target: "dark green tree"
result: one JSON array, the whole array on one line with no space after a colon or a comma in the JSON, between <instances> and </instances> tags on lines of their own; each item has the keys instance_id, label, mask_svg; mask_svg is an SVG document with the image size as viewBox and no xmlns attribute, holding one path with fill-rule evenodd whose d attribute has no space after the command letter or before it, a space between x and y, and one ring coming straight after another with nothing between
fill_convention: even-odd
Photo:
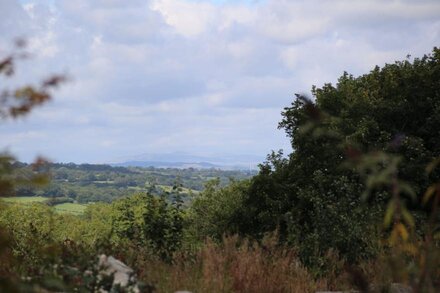
<instances>
[{"instance_id":1,"label":"dark green tree","mask_svg":"<svg viewBox=\"0 0 440 293\"><path fill-rule=\"evenodd\" d=\"M358 77L345 73L340 77L336 85L326 84L321 88L313 88L313 101L298 95L296 100L282 112L283 118L278 127L284 129L291 142L293 152L285 159L281 153L269 155L267 162L261 166L260 173L253 179L239 217L236 217L241 233L259 238L265 233L278 229L282 240L297 245L304 263L320 266L325 252L330 249L335 249L346 259L354 261L370 256L375 252L375 245L378 234L377 227L385 200L389 195L387 190L378 190L378 196L374 197L368 205L363 205L361 195L366 188L355 170L344 165L348 157L355 157L360 152L382 151L401 154L402 166L399 177L410 183L417 195L429 185L430 179L424 171L425 165L440 154L440 49L434 48L433 53L412 61L407 60L386 65L382 68L376 67L369 73ZM413 209L421 208L414 204Z\"/></svg>"}]
</instances>

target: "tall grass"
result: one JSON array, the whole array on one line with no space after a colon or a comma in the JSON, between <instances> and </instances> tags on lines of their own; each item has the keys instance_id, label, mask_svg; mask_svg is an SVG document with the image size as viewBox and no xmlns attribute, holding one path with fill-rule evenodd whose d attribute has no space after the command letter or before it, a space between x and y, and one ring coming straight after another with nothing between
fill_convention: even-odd
<instances>
[{"instance_id":1,"label":"tall grass","mask_svg":"<svg viewBox=\"0 0 440 293\"><path fill-rule=\"evenodd\" d=\"M325 289L329 285L327 280L315 280L312 276L300 263L293 249L279 246L275 237L268 237L260 244L241 239L236 236L224 237L222 242L218 244L210 240L205 241L204 245L196 252L176 255L173 263L165 263L157 259L145 257L145 254L139 253L135 265L139 270L139 277L146 282L154 285L158 292L173 292L179 290L186 290L194 292L293 292L314 292L319 289Z\"/></svg>"}]
</instances>

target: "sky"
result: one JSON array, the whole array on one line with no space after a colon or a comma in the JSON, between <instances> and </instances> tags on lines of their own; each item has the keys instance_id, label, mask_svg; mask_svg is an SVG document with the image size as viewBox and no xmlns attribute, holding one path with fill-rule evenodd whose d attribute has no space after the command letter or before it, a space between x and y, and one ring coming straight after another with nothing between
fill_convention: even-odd
<instances>
[{"instance_id":1,"label":"sky","mask_svg":"<svg viewBox=\"0 0 440 293\"><path fill-rule=\"evenodd\" d=\"M93 0L0 0L0 58L10 52L12 40L17 37L26 38L32 58L19 64L16 75L9 79L1 78L0 88L31 83L55 73L67 74L70 80L53 94L53 101L35 110L24 119L0 122L0 150L7 150L23 161L30 161L39 155L61 162L114 162L145 154L182 152L201 156L248 155L263 158L272 150L284 149L290 152L290 144L283 131L277 129L281 111L293 101L295 93L310 93L311 85L321 86L325 83L335 83L345 70L357 76L369 72L374 66L405 59L407 55L420 57L440 45L440 1L371 0L242 0Z\"/></svg>"}]
</instances>

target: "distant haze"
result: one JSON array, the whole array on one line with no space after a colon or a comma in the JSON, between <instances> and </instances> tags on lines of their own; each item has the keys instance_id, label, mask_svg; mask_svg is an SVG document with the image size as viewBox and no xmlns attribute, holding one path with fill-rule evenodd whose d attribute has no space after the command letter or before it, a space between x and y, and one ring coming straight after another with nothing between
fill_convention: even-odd
<instances>
[{"instance_id":1,"label":"distant haze","mask_svg":"<svg viewBox=\"0 0 440 293\"><path fill-rule=\"evenodd\" d=\"M115 166L133 166L146 167L153 166L151 167L176 168L217 168L231 170L235 169L246 170L250 169L254 170L258 169L258 165L264 161L264 157L249 155L220 155L204 156L194 155L182 152L173 152L175 153L153 154L145 154L129 157L120 158L116 161L110 163Z\"/></svg>"}]
</instances>

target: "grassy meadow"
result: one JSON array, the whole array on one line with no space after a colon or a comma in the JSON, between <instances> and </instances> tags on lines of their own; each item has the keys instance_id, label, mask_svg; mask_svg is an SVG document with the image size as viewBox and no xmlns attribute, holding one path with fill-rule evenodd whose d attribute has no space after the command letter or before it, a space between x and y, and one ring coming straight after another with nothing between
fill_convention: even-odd
<instances>
[{"instance_id":1,"label":"grassy meadow","mask_svg":"<svg viewBox=\"0 0 440 293\"><path fill-rule=\"evenodd\" d=\"M47 197L37 196L33 196L29 197L25 196L26 197L22 197L16 196L18 197L6 197L2 198L3 201L11 203L26 204L34 203L36 202L40 202L42 203L48 200L48 198Z\"/></svg>"},{"instance_id":2,"label":"grassy meadow","mask_svg":"<svg viewBox=\"0 0 440 293\"><path fill-rule=\"evenodd\" d=\"M10 204L29 205L35 203L45 203L50 199L47 197L38 196L30 197L23 197L18 196L14 197L9 197L1 198L1 200L5 202ZM80 215L85 211L87 204L69 203L60 203L62 204L57 204L53 206L54 210L58 213L65 213L76 214Z\"/></svg>"},{"instance_id":3,"label":"grassy meadow","mask_svg":"<svg viewBox=\"0 0 440 293\"><path fill-rule=\"evenodd\" d=\"M54 206L55 211L59 213L65 213L78 214L82 214L85 210L87 206L88 205L83 204L73 203L63 203Z\"/></svg>"}]
</instances>

